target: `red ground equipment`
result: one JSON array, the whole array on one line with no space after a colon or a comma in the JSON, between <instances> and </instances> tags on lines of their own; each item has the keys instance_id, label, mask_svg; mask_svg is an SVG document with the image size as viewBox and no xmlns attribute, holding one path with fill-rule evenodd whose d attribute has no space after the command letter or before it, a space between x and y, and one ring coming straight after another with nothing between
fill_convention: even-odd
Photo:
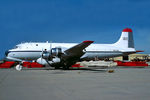
<instances>
[{"instance_id":1,"label":"red ground equipment","mask_svg":"<svg viewBox=\"0 0 150 100\"><path fill-rule=\"evenodd\" d=\"M12 61L7 61L3 63L0 63L0 68L9 68L14 67L12 66L16 63Z\"/></svg>"},{"instance_id":2,"label":"red ground equipment","mask_svg":"<svg viewBox=\"0 0 150 100\"><path fill-rule=\"evenodd\" d=\"M45 66L35 62L23 62L23 67L32 68L41 68Z\"/></svg>"},{"instance_id":3,"label":"red ground equipment","mask_svg":"<svg viewBox=\"0 0 150 100\"><path fill-rule=\"evenodd\" d=\"M116 61L118 66L136 66L134 67L139 66L144 66L145 67L149 65L145 62L136 61L132 62L128 62Z\"/></svg>"},{"instance_id":4,"label":"red ground equipment","mask_svg":"<svg viewBox=\"0 0 150 100\"><path fill-rule=\"evenodd\" d=\"M82 67L84 67L79 65L81 64L75 64L71 66L74 67L78 68Z\"/></svg>"}]
</instances>

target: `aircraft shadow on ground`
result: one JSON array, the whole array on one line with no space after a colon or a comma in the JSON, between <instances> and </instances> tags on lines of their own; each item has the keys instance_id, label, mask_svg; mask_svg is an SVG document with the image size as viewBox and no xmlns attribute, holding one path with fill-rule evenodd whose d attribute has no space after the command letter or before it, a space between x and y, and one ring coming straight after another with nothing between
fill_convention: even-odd
<instances>
[{"instance_id":1,"label":"aircraft shadow on ground","mask_svg":"<svg viewBox=\"0 0 150 100\"><path fill-rule=\"evenodd\" d=\"M22 70L49 70L50 71L51 70L56 71L54 70L59 71L65 71L63 72L72 71L77 71L75 70L82 71L88 71L101 72L106 72L108 70L106 69L102 69L88 68L84 68L70 69L66 70L62 69L58 69L50 68L26 68Z\"/></svg>"}]
</instances>

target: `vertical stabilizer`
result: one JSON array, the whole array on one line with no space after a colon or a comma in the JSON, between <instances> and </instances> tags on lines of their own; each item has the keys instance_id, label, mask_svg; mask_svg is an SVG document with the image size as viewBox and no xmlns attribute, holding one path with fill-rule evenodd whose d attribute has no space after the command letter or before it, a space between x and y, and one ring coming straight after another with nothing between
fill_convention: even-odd
<instances>
[{"instance_id":1,"label":"vertical stabilizer","mask_svg":"<svg viewBox=\"0 0 150 100\"><path fill-rule=\"evenodd\" d=\"M134 48L134 44L133 35L132 29L128 28L124 29L123 29L120 39L114 44L115 46L123 48Z\"/></svg>"}]
</instances>

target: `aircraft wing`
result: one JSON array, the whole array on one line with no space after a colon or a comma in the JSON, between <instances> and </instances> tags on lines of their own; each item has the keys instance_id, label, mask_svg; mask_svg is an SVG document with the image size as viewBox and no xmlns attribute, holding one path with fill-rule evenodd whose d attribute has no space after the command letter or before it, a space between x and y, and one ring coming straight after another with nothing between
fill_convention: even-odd
<instances>
[{"instance_id":1,"label":"aircraft wing","mask_svg":"<svg viewBox=\"0 0 150 100\"><path fill-rule=\"evenodd\" d=\"M92 43L95 41L83 41L83 42L72 47L64 51L65 55L69 56L70 57L80 57L85 53L82 51Z\"/></svg>"}]
</instances>

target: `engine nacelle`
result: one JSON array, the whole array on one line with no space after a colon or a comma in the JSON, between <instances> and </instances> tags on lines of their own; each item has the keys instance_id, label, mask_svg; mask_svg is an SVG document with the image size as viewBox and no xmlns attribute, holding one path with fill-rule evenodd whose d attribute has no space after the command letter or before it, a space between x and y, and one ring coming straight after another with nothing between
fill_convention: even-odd
<instances>
[{"instance_id":1,"label":"engine nacelle","mask_svg":"<svg viewBox=\"0 0 150 100\"><path fill-rule=\"evenodd\" d=\"M53 56L60 57L62 53L62 49L60 48L52 48L51 51L51 56Z\"/></svg>"},{"instance_id":2,"label":"engine nacelle","mask_svg":"<svg viewBox=\"0 0 150 100\"><path fill-rule=\"evenodd\" d=\"M42 51L41 57L42 56L41 58L37 59L37 62L43 65L45 65L52 64L50 65L55 64L59 64L61 62L61 58L62 50L61 48L53 48L49 51L45 51L47 50Z\"/></svg>"},{"instance_id":3,"label":"engine nacelle","mask_svg":"<svg viewBox=\"0 0 150 100\"><path fill-rule=\"evenodd\" d=\"M60 63L61 59L60 61L60 58L56 57L52 59L52 63Z\"/></svg>"},{"instance_id":4,"label":"engine nacelle","mask_svg":"<svg viewBox=\"0 0 150 100\"><path fill-rule=\"evenodd\" d=\"M52 48L51 51L46 51L46 50L42 52L42 55L41 55L43 59L47 59L55 57L60 57L62 53L62 49L60 48Z\"/></svg>"},{"instance_id":5,"label":"engine nacelle","mask_svg":"<svg viewBox=\"0 0 150 100\"><path fill-rule=\"evenodd\" d=\"M50 56L51 55L50 52L46 51L43 51L42 54L42 58L44 59L48 59Z\"/></svg>"},{"instance_id":6,"label":"engine nacelle","mask_svg":"<svg viewBox=\"0 0 150 100\"><path fill-rule=\"evenodd\" d=\"M35 61L38 63L44 65L48 65L47 61L45 59L41 58L40 58Z\"/></svg>"},{"instance_id":7,"label":"engine nacelle","mask_svg":"<svg viewBox=\"0 0 150 100\"><path fill-rule=\"evenodd\" d=\"M61 58L56 57L54 58L50 61L46 61L45 59L41 58L37 59L36 62L43 65L47 66L48 65L59 64L61 60L59 59Z\"/></svg>"}]
</instances>

